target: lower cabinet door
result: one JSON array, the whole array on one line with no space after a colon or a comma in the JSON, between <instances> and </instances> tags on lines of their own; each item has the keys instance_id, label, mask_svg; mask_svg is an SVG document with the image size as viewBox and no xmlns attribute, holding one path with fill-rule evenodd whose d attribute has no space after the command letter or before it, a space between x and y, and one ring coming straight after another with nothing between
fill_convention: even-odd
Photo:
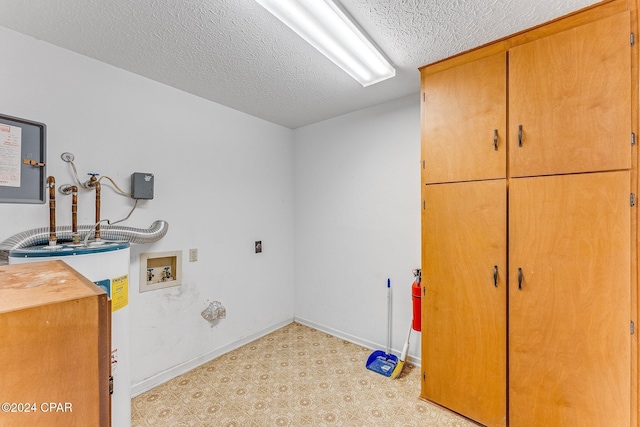
<instances>
[{"instance_id":1,"label":"lower cabinet door","mask_svg":"<svg viewBox=\"0 0 640 427\"><path fill-rule=\"evenodd\" d=\"M594 426L630 426L631 402L631 361L630 308L631 240L630 175L628 171L511 179L509 194L509 423L511 427Z\"/></svg>"},{"instance_id":2,"label":"lower cabinet door","mask_svg":"<svg viewBox=\"0 0 640 427\"><path fill-rule=\"evenodd\" d=\"M422 397L488 426L506 426L506 349L506 297L507 189L505 180L484 181L425 185L423 189L422 236L423 269L422 366L423 374Z\"/></svg>"}]
</instances>

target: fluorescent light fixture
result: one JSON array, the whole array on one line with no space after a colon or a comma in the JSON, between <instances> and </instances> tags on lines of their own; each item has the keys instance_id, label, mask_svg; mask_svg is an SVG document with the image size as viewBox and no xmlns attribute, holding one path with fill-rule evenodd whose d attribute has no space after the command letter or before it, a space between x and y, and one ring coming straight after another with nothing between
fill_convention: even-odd
<instances>
[{"instance_id":1,"label":"fluorescent light fixture","mask_svg":"<svg viewBox=\"0 0 640 427\"><path fill-rule=\"evenodd\" d=\"M367 37L347 15L339 5L331 0L255 0L262 6L365 87L395 76L395 70Z\"/></svg>"}]
</instances>

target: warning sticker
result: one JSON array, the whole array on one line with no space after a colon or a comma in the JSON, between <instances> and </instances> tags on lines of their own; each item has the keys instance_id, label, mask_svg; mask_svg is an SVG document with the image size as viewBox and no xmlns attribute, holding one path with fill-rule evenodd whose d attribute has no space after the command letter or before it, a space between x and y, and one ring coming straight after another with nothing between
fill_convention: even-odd
<instances>
[{"instance_id":1,"label":"warning sticker","mask_svg":"<svg viewBox=\"0 0 640 427\"><path fill-rule=\"evenodd\" d=\"M117 373L118 361L118 349L116 348L112 350L111 355L111 375L116 377Z\"/></svg>"},{"instance_id":2,"label":"warning sticker","mask_svg":"<svg viewBox=\"0 0 640 427\"><path fill-rule=\"evenodd\" d=\"M128 275L125 275L111 279L112 313L128 305Z\"/></svg>"}]
</instances>

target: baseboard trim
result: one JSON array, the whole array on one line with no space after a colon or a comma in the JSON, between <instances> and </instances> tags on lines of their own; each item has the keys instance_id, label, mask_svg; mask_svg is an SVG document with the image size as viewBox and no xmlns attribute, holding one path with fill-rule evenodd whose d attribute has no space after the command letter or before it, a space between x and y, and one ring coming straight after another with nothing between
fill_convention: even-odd
<instances>
[{"instance_id":1,"label":"baseboard trim","mask_svg":"<svg viewBox=\"0 0 640 427\"><path fill-rule=\"evenodd\" d=\"M132 385L132 398L170 380L214 359L266 335L279 329L293 322L295 318L289 318L242 338L220 348L211 351L159 373L136 384Z\"/></svg>"},{"instance_id":2,"label":"baseboard trim","mask_svg":"<svg viewBox=\"0 0 640 427\"><path fill-rule=\"evenodd\" d=\"M379 344L371 342L336 329L332 328L298 317L294 317L282 321L235 341L225 346L211 351L152 376L136 384L132 385L132 398L185 373L199 366L225 354L251 342L279 329L293 322L299 323L369 349L380 349ZM421 359L411 355L407 355L407 362L420 367ZM395 351L398 355L401 351Z\"/></svg>"},{"instance_id":3,"label":"baseboard trim","mask_svg":"<svg viewBox=\"0 0 640 427\"><path fill-rule=\"evenodd\" d=\"M301 324L332 335L350 342L372 350L381 349L380 345L346 333L342 331L319 324L299 317L295 317L294 321ZM421 358L408 354L406 362L410 363L417 366L421 366ZM399 355L402 351L391 349L391 351L395 351L395 354Z\"/></svg>"}]
</instances>

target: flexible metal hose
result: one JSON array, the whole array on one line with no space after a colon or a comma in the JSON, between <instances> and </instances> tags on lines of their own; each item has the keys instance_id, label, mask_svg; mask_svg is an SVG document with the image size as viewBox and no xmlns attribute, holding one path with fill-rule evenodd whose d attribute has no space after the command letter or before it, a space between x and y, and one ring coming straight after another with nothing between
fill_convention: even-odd
<instances>
[{"instance_id":1,"label":"flexible metal hose","mask_svg":"<svg viewBox=\"0 0 640 427\"><path fill-rule=\"evenodd\" d=\"M101 229L101 239L107 241L117 241L126 242L134 244L142 244L156 242L165 236L168 230L168 223L163 220L155 220L148 229L135 228L116 225L103 225ZM43 245L48 242L50 229L44 227L25 231L17 234L3 241L0 245L0 264L6 261L9 251L17 249L21 249L34 246ZM57 240L59 242L72 241L72 226L61 226L56 228ZM78 233L91 233L94 229L94 225L82 225L78 227Z\"/></svg>"}]
</instances>

